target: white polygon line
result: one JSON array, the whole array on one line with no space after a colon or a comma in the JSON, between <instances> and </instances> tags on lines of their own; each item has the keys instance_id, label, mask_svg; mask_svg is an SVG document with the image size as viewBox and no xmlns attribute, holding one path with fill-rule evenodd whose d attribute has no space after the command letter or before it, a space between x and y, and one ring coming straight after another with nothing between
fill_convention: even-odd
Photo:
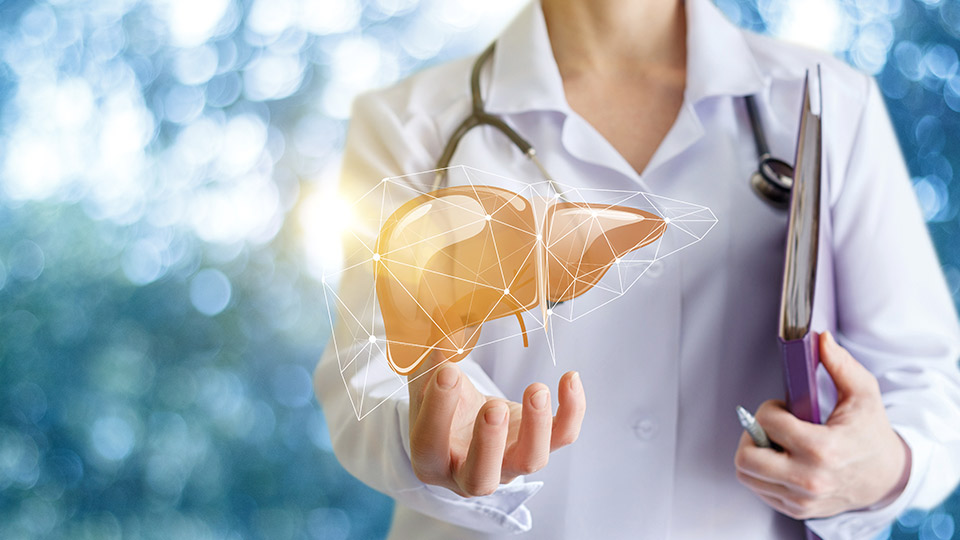
<instances>
[{"instance_id":1,"label":"white polygon line","mask_svg":"<svg viewBox=\"0 0 960 540\"><path fill-rule=\"evenodd\" d=\"M392 261L392 265L396 267L401 267L417 269L423 273L449 278L458 282L495 290L501 290L504 288L499 286L468 279L465 277L443 273L436 270L430 269L407 263L398 261ZM454 258L450 260L457 262Z\"/></svg>"},{"instance_id":2,"label":"white polygon line","mask_svg":"<svg viewBox=\"0 0 960 540\"><path fill-rule=\"evenodd\" d=\"M333 320L333 316L331 312L329 299L328 298L327 291L328 285L324 284L322 288L323 290L325 307L328 315L328 319L331 331L331 340L334 346L334 351L339 363L340 357L339 349L336 337L336 327Z\"/></svg>"},{"instance_id":3,"label":"white polygon line","mask_svg":"<svg viewBox=\"0 0 960 540\"><path fill-rule=\"evenodd\" d=\"M341 367L341 373L345 372L349 367L353 365L356 360L362 353L366 348L366 346L363 346L358 348L358 349L346 364ZM357 344L362 343L362 340L357 339L355 341Z\"/></svg>"},{"instance_id":4,"label":"white polygon line","mask_svg":"<svg viewBox=\"0 0 960 540\"><path fill-rule=\"evenodd\" d=\"M483 244L481 247L480 256L480 260L483 260L487 249L487 245L489 238L485 237ZM468 313L472 311L474 301L476 296L475 294L471 294L470 302L469 302L467 310ZM475 293L477 287L475 287L473 292ZM478 275L479 278L479 272Z\"/></svg>"},{"instance_id":5,"label":"white polygon line","mask_svg":"<svg viewBox=\"0 0 960 540\"><path fill-rule=\"evenodd\" d=\"M346 376L341 371L340 375L345 387L352 408L354 412L357 417L358 421L362 419L361 413L356 404L353 396L350 391L351 390L350 385L347 381Z\"/></svg>"},{"instance_id":6,"label":"white polygon line","mask_svg":"<svg viewBox=\"0 0 960 540\"><path fill-rule=\"evenodd\" d=\"M385 347L383 348L380 347L381 340L373 343L384 360L386 360L387 355L387 351ZM402 377L392 369L387 369L388 372L393 375L396 380L400 383L405 384L403 377ZM387 341L386 340L382 340L386 345Z\"/></svg>"},{"instance_id":7,"label":"white polygon line","mask_svg":"<svg viewBox=\"0 0 960 540\"><path fill-rule=\"evenodd\" d=\"M401 289L409 295L414 301L417 305L420 310L425 314L432 324L442 331L443 329L433 318L415 296L410 292L390 269L390 268L385 266L385 269L390 273L392 278L400 285Z\"/></svg>"},{"instance_id":8,"label":"white polygon line","mask_svg":"<svg viewBox=\"0 0 960 540\"><path fill-rule=\"evenodd\" d=\"M498 260L501 260L498 245L493 231L491 229L490 236L493 241L492 244ZM502 266L499 267L502 281L506 287L506 276L504 275Z\"/></svg>"},{"instance_id":9,"label":"white polygon line","mask_svg":"<svg viewBox=\"0 0 960 540\"><path fill-rule=\"evenodd\" d=\"M580 282L587 283L581 279L583 275L581 271L584 257L589 246L587 244L591 235L594 224L597 221L595 217L589 221L589 227L586 235L584 239L582 250L577 262L577 266L574 275L574 283ZM574 293L576 296L577 289L575 285L574 289ZM585 288L581 294L586 293L586 288ZM581 223L577 228L582 227Z\"/></svg>"},{"instance_id":10,"label":"white polygon line","mask_svg":"<svg viewBox=\"0 0 960 540\"><path fill-rule=\"evenodd\" d=\"M364 376L360 399L359 409L363 412L363 406L365 398L367 393L366 388L370 370L369 366L373 352L374 347L370 344L364 348L366 348L368 352L367 365L365 370L364 368Z\"/></svg>"},{"instance_id":11,"label":"white polygon line","mask_svg":"<svg viewBox=\"0 0 960 540\"><path fill-rule=\"evenodd\" d=\"M400 266L412 268L419 270L422 273L429 273L443 276L462 281L468 281L455 274L447 274L430 269L426 267L407 262L397 259L385 259L381 258L381 260L389 263L394 266ZM474 271L457 259L447 255L448 259L468 272Z\"/></svg>"},{"instance_id":12,"label":"white polygon line","mask_svg":"<svg viewBox=\"0 0 960 540\"><path fill-rule=\"evenodd\" d=\"M337 293L332 290L329 292L334 296L337 306L343 306L343 310L347 312L356 324L361 328L365 328L363 324L350 309L347 305L340 297ZM370 331L366 334L369 335Z\"/></svg>"},{"instance_id":13,"label":"white polygon line","mask_svg":"<svg viewBox=\"0 0 960 540\"><path fill-rule=\"evenodd\" d=\"M382 186L382 181L377 183L362 195L355 199L355 201L350 206L354 207L358 206L362 200L366 198L369 195ZM387 178L383 180L388 180ZM384 194L385 196L385 189Z\"/></svg>"},{"instance_id":14,"label":"white polygon line","mask_svg":"<svg viewBox=\"0 0 960 540\"><path fill-rule=\"evenodd\" d=\"M325 303L327 308L328 316L328 320L330 321L331 335L331 339L334 345L334 352L338 362L338 369L340 366L340 353L339 346L336 339L336 333L337 327L334 326L332 315L330 312L330 304L327 297L326 286L324 286ZM339 371L349 398L352 407L359 420L360 418L360 413L354 400L352 395L350 393L350 386L347 382L342 369L337 371Z\"/></svg>"},{"instance_id":15,"label":"white polygon line","mask_svg":"<svg viewBox=\"0 0 960 540\"><path fill-rule=\"evenodd\" d=\"M706 235L716 224L715 222L701 237L694 236L695 240L678 248L677 248L662 255L658 255L658 260L674 254L695 244L702 240Z\"/></svg>"},{"instance_id":16,"label":"white polygon line","mask_svg":"<svg viewBox=\"0 0 960 540\"><path fill-rule=\"evenodd\" d=\"M368 411L359 416L358 415L358 420L363 420L364 418L390 399L390 398L405 387L401 386L389 394L383 397L380 402L379 402L373 407Z\"/></svg>"}]
</instances>

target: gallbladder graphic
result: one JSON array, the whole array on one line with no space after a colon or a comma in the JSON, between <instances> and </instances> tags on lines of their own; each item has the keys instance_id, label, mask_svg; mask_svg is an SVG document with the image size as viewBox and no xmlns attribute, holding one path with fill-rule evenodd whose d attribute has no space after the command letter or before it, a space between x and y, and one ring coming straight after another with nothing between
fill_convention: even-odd
<instances>
[{"instance_id":1,"label":"gallbladder graphic","mask_svg":"<svg viewBox=\"0 0 960 540\"><path fill-rule=\"evenodd\" d=\"M384 221L376 241L373 259L376 295L384 325L388 366L401 376L413 373L434 349L443 349L449 361L460 361L476 346L483 323L496 319L515 316L528 344L522 313L535 309L540 312L545 327L553 306L588 293L620 258L660 239L671 225L669 217L627 206L566 201L556 197L530 200L508 189L480 184L445 188L420 195L403 204Z\"/></svg>"}]
</instances>

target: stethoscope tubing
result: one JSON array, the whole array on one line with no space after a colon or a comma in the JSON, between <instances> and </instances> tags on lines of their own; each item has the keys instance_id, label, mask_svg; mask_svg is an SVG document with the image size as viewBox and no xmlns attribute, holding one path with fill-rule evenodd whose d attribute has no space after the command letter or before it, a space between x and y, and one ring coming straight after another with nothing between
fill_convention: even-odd
<instances>
[{"instance_id":1,"label":"stethoscope tubing","mask_svg":"<svg viewBox=\"0 0 960 540\"><path fill-rule=\"evenodd\" d=\"M532 160L557 194L565 199L564 194L536 156L536 151L533 145L499 117L486 112L480 86L480 72L496 48L495 40L479 56L472 66L470 82L472 107L471 112L458 126L450 137L437 163L433 190L437 190L445 184L446 172L459 143L469 131L479 126L488 125L496 129L509 138L522 154ZM754 139L758 161L757 171L751 176L751 185L760 198L774 207L785 208L790 195L794 168L785 162L771 156L766 137L754 95L748 95L743 97Z\"/></svg>"}]
</instances>

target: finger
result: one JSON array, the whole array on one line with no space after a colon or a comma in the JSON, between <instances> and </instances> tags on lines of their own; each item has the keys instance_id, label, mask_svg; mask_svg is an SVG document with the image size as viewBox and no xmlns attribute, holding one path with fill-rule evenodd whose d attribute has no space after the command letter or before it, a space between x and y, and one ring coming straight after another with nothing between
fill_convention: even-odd
<instances>
[{"instance_id":1,"label":"finger","mask_svg":"<svg viewBox=\"0 0 960 540\"><path fill-rule=\"evenodd\" d=\"M747 433L743 433L734 460L737 471L768 482L789 485L795 474L796 466L792 463L788 454L770 449L757 447Z\"/></svg>"},{"instance_id":2,"label":"finger","mask_svg":"<svg viewBox=\"0 0 960 540\"><path fill-rule=\"evenodd\" d=\"M525 392L523 400L521 421L515 451L511 453L506 472L512 476L530 474L539 470L546 466L548 462L552 436L551 432L553 423L549 390L544 384L536 383L530 385Z\"/></svg>"},{"instance_id":3,"label":"finger","mask_svg":"<svg viewBox=\"0 0 960 540\"><path fill-rule=\"evenodd\" d=\"M875 377L864 367L844 348L837 343L831 332L824 332L820 337L820 360L833 380L840 399L861 395L879 395L879 388Z\"/></svg>"},{"instance_id":4,"label":"finger","mask_svg":"<svg viewBox=\"0 0 960 540\"><path fill-rule=\"evenodd\" d=\"M798 511L791 505L787 502L783 500L773 496L758 493L757 496L768 505L779 512L788 516L794 519L802 519Z\"/></svg>"},{"instance_id":5,"label":"finger","mask_svg":"<svg viewBox=\"0 0 960 540\"><path fill-rule=\"evenodd\" d=\"M467 457L463 464L454 474L455 481L466 496L481 496L493 493L500 484L501 470L508 429L508 407L502 400L494 399L487 402L480 410L476 418L471 442Z\"/></svg>"},{"instance_id":6,"label":"finger","mask_svg":"<svg viewBox=\"0 0 960 540\"><path fill-rule=\"evenodd\" d=\"M736 475L739 482L759 495L765 495L775 497L781 500L791 500L800 496L789 489L789 488L781 484L767 481L753 476L748 473L741 471L737 471Z\"/></svg>"},{"instance_id":7,"label":"finger","mask_svg":"<svg viewBox=\"0 0 960 540\"><path fill-rule=\"evenodd\" d=\"M455 365L447 364L437 370L426 386L422 405L411 429L410 438L411 460L414 470L422 481L429 483L437 483L449 476L450 464L450 434L452 421L459 401L459 387L462 378L459 369Z\"/></svg>"},{"instance_id":8,"label":"finger","mask_svg":"<svg viewBox=\"0 0 960 540\"><path fill-rule=\"evenodd\" d=\"M558 386L559 404L557 414L553 420L553 424L551 436L551 451L573 443L578 438L586 407L585 392L578 372L568 372L562 377Z\"/></svg>"},{"instance_id":9,"label":"finger","mask_svg":"<svg viewBox=\"0 0 960 540\"><path fill-rule=\"evenodd\" d=\"M443 365L446 361L444 356L440 351L434 350L430 354L417 369L407 376L408 390L410 398L410 412L411 424L418 415L427 388L436 373L439 366Z\"/></svg>"},{"instance_id":10,"label":"finger","mask_svg":"<svg viewBox=\"0 0 960 540\"><path fill-rule=\"evenodd\" d=\"M775 442L790 454L797 454L806 455L815 450L826 434L824 426L800 420L789 411L785 403L780 400L768 400L759 407L755 416L758 423L763 427L771 441Z\"/></svg>"}]
</instances>

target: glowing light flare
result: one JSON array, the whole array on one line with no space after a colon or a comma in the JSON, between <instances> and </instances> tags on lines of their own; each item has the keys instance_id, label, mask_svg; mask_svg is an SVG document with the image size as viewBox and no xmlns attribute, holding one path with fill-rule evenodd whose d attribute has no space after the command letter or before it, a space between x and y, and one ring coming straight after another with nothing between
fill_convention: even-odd
<instances>
[{"instance_id":1,"label":"glowing light flare","mask_svg":"<svg viewBox=\"0 0 960 540\"><path fill-rule=\"evenodd\" d=\"M188 47L200 45L207 41L214 34L230 7L230 0L209 0L201 2L195 2L191 0L154 0L153 4L159 15L164 19L168 26L172 43L177 46Z\"/></svg>"},{"instance_id":2,"label":"glowing light flare","mask_svg":"<svg viewBox=\"0 0 960 540\"><path fill-rule=\"evenodd\" d=\"M298 206L296 212L308 268L311 274L318 277L338 272L342 265L342 246L343 238L358 222L352 205L332 189L323 189L306 194Z\"/></svg>"},{"instance_id":3,"label":"glowing light flare","mask_svg":"<svg viewBox=\"0 0 960 540\"><path fill-rule=\"evenodd\" d=\"M771 21L773 34L781 39L825 51L836 52L846 48L852 38L852 26L843 13L840 6L836 0L792 0Z\"/></svg>"}]
</instances>

